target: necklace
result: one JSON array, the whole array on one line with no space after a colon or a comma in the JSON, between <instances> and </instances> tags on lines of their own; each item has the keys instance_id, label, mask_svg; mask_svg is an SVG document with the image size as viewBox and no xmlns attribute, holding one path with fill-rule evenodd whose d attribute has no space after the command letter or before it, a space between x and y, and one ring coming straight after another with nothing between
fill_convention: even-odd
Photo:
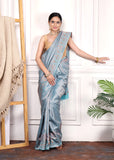
<instances>
[{"instance_id":1,"label":"necklace","mask_svg":"<svg viewBox=\"0 0 114 160\"><path fill-rule=\"evenodd\" d=\"M52 32L50 32L50 35L57 35L60 31L54 33Z\"/></svg>"}]
</instances>

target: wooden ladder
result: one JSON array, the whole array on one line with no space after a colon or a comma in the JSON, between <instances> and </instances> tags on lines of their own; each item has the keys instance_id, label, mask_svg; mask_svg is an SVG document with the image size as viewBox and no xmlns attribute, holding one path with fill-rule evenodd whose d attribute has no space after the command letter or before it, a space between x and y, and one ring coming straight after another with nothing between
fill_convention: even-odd
<instances>
[{"instance_id":1,"label":"wooden ladder","mask_svg":"<svg viewBox=\"0 0 114 160\"><path fill-rule=\"evenodd\" d=\"M25 141L23 143L19 143L6 145L5 138L5 120L3 117L1 124L1 143L0 150L14 148L22 147L27 146L29 145L28 136L28 119L27 104L27 88L26 73L26 64L25 49L24 33L23 17L23 7L22 0L18 0L19 8L19 19L15 19L16 24L17 23L20 23L20 33L21 49L21 53L22 59L24 62L24 66L23 81L23 101L15 101L10 103L10 105L18 105L22 104L23 105L24 117L24 133Z\"/></svg>"}]
</instances>

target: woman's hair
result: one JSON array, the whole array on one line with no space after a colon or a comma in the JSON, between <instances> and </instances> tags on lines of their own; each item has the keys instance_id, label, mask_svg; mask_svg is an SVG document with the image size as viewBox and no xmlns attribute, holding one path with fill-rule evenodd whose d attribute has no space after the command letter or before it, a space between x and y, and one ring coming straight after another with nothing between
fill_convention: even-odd
<instances>
[{"instance_id":1,"label":"woman's hair","mask_svg":"<svg viewBox=\"0 0 114 160\"><path fill-rule=\"evenodd\" d=\"M53 17L58 17L62 23L62 15L61 17L60 13L54 12L50 14L48 20L49 23L50 21Z\"/></svg>"}]
</instances>

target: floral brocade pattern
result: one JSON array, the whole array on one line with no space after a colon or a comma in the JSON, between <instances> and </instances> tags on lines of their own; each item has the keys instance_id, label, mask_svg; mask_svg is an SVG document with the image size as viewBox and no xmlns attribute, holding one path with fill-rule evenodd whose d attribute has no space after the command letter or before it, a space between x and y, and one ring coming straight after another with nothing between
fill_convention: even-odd
<instances>
[{"instance_id":1,"label":"floral brocade pattern","mask_svg":"<svg viewBox=\"0 0 114 160\"><path fill-rule=\"evenodd\" d=\"M56 84L53 86L50 85L46 79L43 72L40 69L39 76L39 96L41 104L41 118L38 132L37 136L35 149L38 150L48 150L51 148L57 147L62 145L62 137L61 126L60 107L60 103L61 97L67 92L67 88L69 69L69 50L67 47L66 52L66 57L62 58L63 54L64 51L67 45L67 43L71 34L72 33L60 32L54 42L51 46L42 56L42 60L44 64L53 75L54 75Z\"/></svg>"}]
</instances>

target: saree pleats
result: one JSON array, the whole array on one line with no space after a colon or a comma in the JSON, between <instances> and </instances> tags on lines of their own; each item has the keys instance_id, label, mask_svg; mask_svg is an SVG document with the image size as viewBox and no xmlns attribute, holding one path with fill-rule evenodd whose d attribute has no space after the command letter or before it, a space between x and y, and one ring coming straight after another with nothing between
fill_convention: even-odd
<instances>
[{"instance_id":1,"label":"saree pleats","mask_svg":"<svg viewBox=\"0 0 114 160\"><path fill-rule=\"evenodd\" d=\"M39 95L41 103L41 119L39 128L37 136L36 144L35 149L38 150L48 150L51 148L57 147L62 145L62 139L61 126L60 107L60 103L61 97L65 94L68 81L69 63L69 58L68 56L61 59L59 64L57 67L56 72L54 72L54 75L56 84L53 86L50 85L45 78L40 75L41 76L39 79Z\"/></svg>"}]
</instances>

